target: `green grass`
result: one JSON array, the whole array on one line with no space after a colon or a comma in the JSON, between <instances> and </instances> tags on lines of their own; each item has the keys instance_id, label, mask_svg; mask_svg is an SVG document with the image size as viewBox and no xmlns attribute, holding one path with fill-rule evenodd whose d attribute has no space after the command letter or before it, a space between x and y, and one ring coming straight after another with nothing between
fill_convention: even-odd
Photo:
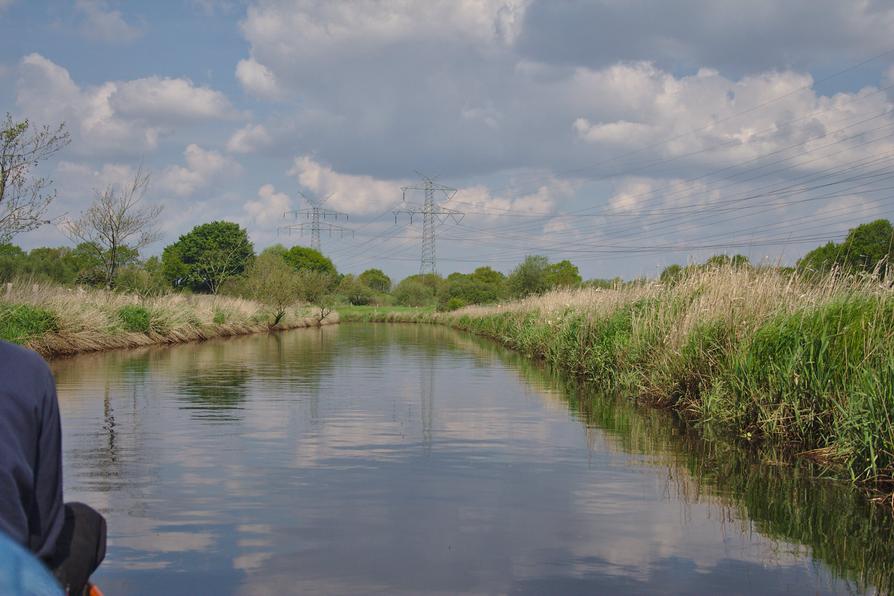
<instances>
[{"instance_id":1,"label":"green grass","mask_svg":"<svg viewBox=\"0 0 894 596\"><path fill-rule=\"evenodd\" d=\"M57 330L59 325L55 315L46 309L26 304L0 304L0 338L10 342L22 344L32 338Z\"/></svg>"},{"instance_id":2,"label":"green grass","mask_svg":"<svg viewBox=\"0 0 894 596\"><path fill-rule=\"evenodd\" d=\"M426 314L431 314L435 312L435 307L377 306L359 306L345 305L343 306L337 306L335 310L337 311L342 322L380 322L393 319L396 317L415 317Z\"/></svg>"},{"instance_id":3,"label":"green grass","mask_svg":"<svg viewBox=\"0 0 894 596\"><path fill-rule=\"evenodd\" d=\"M137 305L126 305L118 309L118 317L124 330L129 332L148 333L151 329L151 325L152 319L151 314L145 307Z\"/></svg>"}]
</instances>

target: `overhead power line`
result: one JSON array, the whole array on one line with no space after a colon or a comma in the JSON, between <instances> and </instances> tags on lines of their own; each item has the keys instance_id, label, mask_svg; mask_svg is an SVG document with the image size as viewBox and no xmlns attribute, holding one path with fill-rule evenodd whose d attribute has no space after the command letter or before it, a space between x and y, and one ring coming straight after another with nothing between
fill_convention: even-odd
<instances>
[{"instance_id":1,"label":"overhead power line","mask_svg":"<svg viewBox=\"0 0 894 596\"><path fill-rule=\"evenodd\" d=\"M283 214L284 218L294 218L297 223L281 226L276 231L291 234L296 231L303 236L306 232L310 232L310 247L320 252L321 246L321 230L328 230L330 237L335 233L342 237L349 235L353 238L354 232L350 229L327 220L348 219L348 215L341 212L324 208L325 203L334 195L327 195L322 201L309 197L300 191L298 191L308 204L309 208L288 211Z\"/></svg>"},{"instance_id":2,"label":"overhead power line","mask_svg":"<svg viewBox=\"0 0 894 596\"><path fill-rule=\"evenodd\" d=\"M416 216L422 215L423 229L420 274L437 274L436 249L436 227L448 219L458 223L462 220L464 214L457 210L445 207L436 203L435 198L435 193L442 194L447 202L452 198L458 190L435 182L432 178L422 175L423 185L406 186L402 188L402 206L394 211L395 225L399 216L403 214L409 215L411 223ZM407 192L420 191L424 193L424 203L420 205L407 202Z\"/></svg>"}]
</instances>

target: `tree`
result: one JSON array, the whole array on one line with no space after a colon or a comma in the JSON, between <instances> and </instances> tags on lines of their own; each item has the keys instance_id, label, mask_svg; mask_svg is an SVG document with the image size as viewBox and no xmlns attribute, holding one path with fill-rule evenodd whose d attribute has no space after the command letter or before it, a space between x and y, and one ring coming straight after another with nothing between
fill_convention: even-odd
<instances>
[{"instance_id":1,"label":"tree","mask_svg":"<svg viewBox=\"0 0 894 596\"><path fill-rule=\"evenodd\" d=\"M879 219L856 227L850 230L844 241L840 244L829 242L809 252L797 262L798 270L806 273L823 274L837 266L846 271L853 272L877 272L882 276L887 276L891 262L894 257L894 228L887 219Z\"/></svg>"},{"instance_id":2,"label":"tree","mask_svg":"<svg viewBox=\"0 0 894 596\"><path fill-rule=\"evenodd\" d=\"M270 326L274 326L280 323L285 315L288 307L298 301L301 293L302 279L282 258L278 251L267 249L259 255L249 267L247 271L246 284L250 297L273 308L273 320Z\"/></svg>"},{"instance_id":3,"label":"tree","mask_svg":"<svg viewBox=\"0 0 894 596\"><path fill-rule=\"evenodd\" d=\"M254 258L254 247L248 238L247 231L234 222L216 221L197 226L163 250L162 259L164 274L173 285L187 287L195 291L217 293L222 285L232 277L242 274Z\"/></svg>"},{"instance_id":4,"label":"tree","mask_svg":"<svg viewBox=\"0 0 894 596\"><path fill-rule=\"evenodd\" d=\"M885 275L894 254L894 229L889 221L885 219L880 219L872 222L860 225L850 230L843 244L840 258L842 259L844 266L853 271L874 272L878 267L880 275Z\"/></svg>"},{"instance_id":5,"label":"tree","mask_svg":"<svg viewBox=\"0 0 894 596\"><path fill-rule=\"evenodd\" d=\"M738 254L731 256L724 254L718 254L707 259L704 264L706 268L719 268L732 267L737 269L749 266L749 260L747 256Z\"/></svg>"},{"instance_id":6,"label":"tree","mask_svg":"<svg viewBox=\"0 0 894 596\"><path fill-rule=\"evenodd\" d=\"M401 281L395 288L393 293L395 301L400 305L417 307L430 305L434 301L435 295L434 289L417 279L422 276L415 276L411 276Z\"/></svg>"},{"instance_id":7,"label":"tree","mask_svg":"<svg viewBox=\"0 0 894 596\"><path fill-rule=\"evenodd\" d=\"M367 285L361 282L360 279L349 274L342 277L337 288L337 294L343 297L352 305L367 305L373 302L375 298L375 291Z\"/></svg>"},{"instance_id":8,"label":"tree","mask_svg":"<svg viewBox=\"0 0 894 596\"><path fill-rule=\"evenodd\" d=\"M546 275L549 264L548 259L543 256L531 255L526 257L524 261L516 267L508 277L507 282L511 294L516 297L522 297L534 294L542 293L548 289Z\"/></svg>"},{"instance_id":9,"label":"tree","mask_svg":"<svg viewBox=\"0 0 894 596\"><path fill-rule=\"evenodd\" d=\"M367 269L358 276L358 281L369 288L377 292L388 293L391 288L392 280L383 272L379 269Z\"/></svg>"},{"instance_id":10,"label":"tree","mask_svg":"<svg viewBox=\"0 0 894 596\"><path fill-rule=\"evenodd\" d=\"M148 188L149 176L138 169L130 186L122 188L111 185L97 195L90 207L77 219L63 223L63 230L70 239L83 244L92 251L102 264L105 285L109 288L114 287L119 268L135 259L139 250L158 239L159 235L154 226L162 210L162 205L143 206L141 202Z\"/></svg>"},{"instance_id":11,"label":"tree","mask_svg":"<svg viewBox=\"0 0 894 596\"><path fill-rule=\"evenodd\" d=\"M483 266L475 269L475 271L469 276L474 280L495 286L503 286L506 281L506 276L501 272L494 270L488 266Z\"/></svg>"},{"instance_id":12,"label":"tree","mask_svg":"<svg viewBox=\"0 0 894 596\"><path fill-rule=\"evenodd\" d=\"M8 112L0 133L0 243L7 242L16 234L34 229L45 223L45 213L56 194L54 190L50 190L52 180L33 175L33 169L67 145L71 141L63 123L54 129L45 126L29 134L30 124L27 119L16 123Z\"/></svg>"},{"instance_id":13,"label":"tree","mask_svg":"<svg viewBox=\"0 0 894 596\"><path fill-rule=\"evenodd\" d=\"M571 287L578 286L582 281L578 268L568 260L564 260L557 263L548 265L545 271L545 281L548 288L565 287Z\"/></svg>"},{"instance_id":14,"label":"tree","mask_svg":"<svg viewBox=\"0 0 894 596\"><path fill-rule=\"evenodd\" d=\"M298 270L300 293L302 300L315 307L317 311L316 317L320 322L327 317L332 311L334 303L334 298L329 290L335 283L333 274L307 269Z\"/></svg>"},{"instance_id":15,"label":"tree","mask_svg":"<svg viewBox=\"0 0 894 596\"><path fill-rule=\"evenodd\" d=\"M668 266L660 273L660 283L672 285L677 282L681 275L683 274L684 270L682 266L678 264L673 264Z\"/></svg>"},{"instance_id":16,"label":"tree","mask_svg":"<svg viewBox=\"0 0 894 596\"><path fill-rule=\"evenodd\" d=\"M335 276L337 273L336 269L332 261L323 255L320 251L307 247L296 245L286 251L283 257L295 270L306 270L315 271Z\"/></svg>"},{"instance_id":17,"label":"tree","mask_svg":"<svg viewBox=\"0 0 894 596\"><path fill-rule=\"evenodd\" d=\"M807 273L821 274L829 272L838 262L839 256L841 249L841 245L831 241L826 244L818 247L812 250L798 260L797 265L798 270Z\"/></svg>"}]
</instances>

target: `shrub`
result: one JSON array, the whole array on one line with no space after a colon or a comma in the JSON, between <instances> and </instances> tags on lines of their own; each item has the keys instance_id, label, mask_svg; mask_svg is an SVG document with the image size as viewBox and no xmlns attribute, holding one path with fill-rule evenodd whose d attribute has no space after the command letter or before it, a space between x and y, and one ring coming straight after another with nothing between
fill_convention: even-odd
<instances>
[{"instance_id":1,"label":"shrub","mask_svg":"<svg viewBox=\"0 0 894 596\"><path fill-rule=\"evenodd\" d=\"M149 333L151 326L151 316L148 310L144 307L137 305L127 305L120 308L118 312L118 317L125 331L143 333Z\"/></svg>"},{"instance_id":2,"label":"shrub","mask_svg":"<svg viewBox=\"0 0 894 596\"><path fill-rule=\"evenodd\" d=\"M394 298L399 305L408 306L425 306L429 305L434 301L435 293L429 286L421 282L413 280L404 280L394 289Z\"/></svg>"}]
</instances>

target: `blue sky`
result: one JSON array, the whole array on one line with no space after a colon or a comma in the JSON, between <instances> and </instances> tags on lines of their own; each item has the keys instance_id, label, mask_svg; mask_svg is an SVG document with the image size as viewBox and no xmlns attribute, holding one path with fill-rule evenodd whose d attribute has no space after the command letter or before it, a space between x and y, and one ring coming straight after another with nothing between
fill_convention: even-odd
<instances>
[{"instance_id":1,"label":"blue sky","mask_svg":"<svg viewBox=\"0 0 894 596\"><path fill-rule=\"evenodd\" d=\"M276 235L284 211L304 206L299 195L332 196L329 205L349 214L354 239L323 236L323 249L345 273L378 266L396 278L418 271L420 225L390 214L400 204L400 187L414 182L418 170L460 190L448 206L468 213L460 224L446 223L438 230L439 271L446 273L487 263L506 272L527 253L575 261L586 277L651 275L664 266L730 251L789 264L815 245L840 238L856 223L892 215L891 194L894 62L894 2L873 0L734 1L730 0L605 0L554 2L539 0L358 0L350 3L313 0L170 0L154 2L0 0L0 100L15 117L50 124L66 121L73 143L43 168L59 192L50 216L74 216L88 205L96 189L126 182L141 163L153 178L145 200L163 203L162 240L147 251L153 254L196 224L220 218L245 225L258 249L275 242L303 243L308 237ZM67 243L58 229L48 226L14 239L25 247Z\"/></svg>"}]
</instances>

